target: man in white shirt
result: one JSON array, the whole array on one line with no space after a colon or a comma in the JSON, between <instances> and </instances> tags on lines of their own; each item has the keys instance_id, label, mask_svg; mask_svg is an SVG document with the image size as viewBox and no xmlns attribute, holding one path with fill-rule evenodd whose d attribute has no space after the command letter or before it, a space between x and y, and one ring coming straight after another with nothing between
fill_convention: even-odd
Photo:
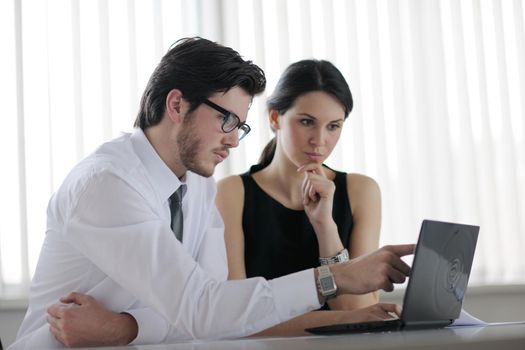
<instances>
[{"instance_id":1,"label":"man in white shirt","mask_svg":"<svg viewBox=\"0 0 525 350\"><path fill-rule=\"evenodd\" d=\"M379 289L392 290L394 283L403 283L410 269L399 257L413 252L413 244L385 247L370 255L331 266L328 270L310 269L269 281L259 278L228 282L222 220L214 204L215 184L212 175L217 164L223 161L249 130L245 122L252 98L265 89L265 78L261 69L249 61L245 61L233 50L201 38L183 39L165 55L151 77L142 98L135 131L104 144L74 168L49 202L46 236L31 287L29 307L12 349L76 346L156 343L193 339L214 339L246 336L320 307L329 296L350 293L361 294ZM171 220L169 198L182 184L187 188L182 204L184 234L181 243L175 236L170 226ZM84 324L84 335L68 333L68 328ZM47 315L48 307L65 295L63 307L54 306ZM96 324L100 329L89 329Z\"/></svg>"}]
</instances>

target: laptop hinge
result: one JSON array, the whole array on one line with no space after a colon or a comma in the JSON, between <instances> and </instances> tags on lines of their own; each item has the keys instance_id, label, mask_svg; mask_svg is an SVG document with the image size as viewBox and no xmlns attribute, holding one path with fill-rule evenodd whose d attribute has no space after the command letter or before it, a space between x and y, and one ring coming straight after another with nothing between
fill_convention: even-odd
<instances>
[{"instance_id":1,"label":"laptop hinge","mask_svg":"<svg viewBox=\"0 0 525 350\"><path fill-rule=\"evenodd\" d=\"M417 329L436 328L440 328L445 327L449 325L454 321L452 320L442 320L436 321L438 320L434 321L414 321L404 322L404 327L402 328L409 329Z\"/></svg>"}]
</instances>

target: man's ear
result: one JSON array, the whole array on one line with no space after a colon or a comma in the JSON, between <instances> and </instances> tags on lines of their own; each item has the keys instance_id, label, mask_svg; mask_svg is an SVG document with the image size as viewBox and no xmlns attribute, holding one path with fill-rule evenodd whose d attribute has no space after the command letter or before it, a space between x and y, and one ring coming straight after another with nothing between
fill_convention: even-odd
<instances>
[{"instance_id":1,"label":"man's ear","mask_svg":"<svg viewBox=\"0 0 525 350\"><path fill-rule=\"evenodd\" d=\"M269 116L270 126L273 131L275 131L279 129L280 127L279 123L280 121L280 117L279 113L275 110L270 110L269 112Z\"/></svg>"},{"instance_id":2,"label":"man's ear","mask_svg":"<svg viewBox=\"0 0 525 350\"><path fill-rule=\"evenodd\" d=\"M166 113L171 120L175 122L182 122L182 115L181 110L182 108L183 96L181 91L177 89L172 89L168 94L166 98L166 106L165 104Z\"/></svg>"}]
</instances>

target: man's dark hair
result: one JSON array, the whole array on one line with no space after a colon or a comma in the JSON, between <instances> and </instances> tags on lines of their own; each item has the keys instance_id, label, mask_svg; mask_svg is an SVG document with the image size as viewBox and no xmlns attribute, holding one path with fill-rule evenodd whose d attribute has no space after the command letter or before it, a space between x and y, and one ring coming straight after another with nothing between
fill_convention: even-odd
<instances>
[{"instance_id":1,"label":"man's dark hair","mask_svg":"<svg viewBox=\"0 0 525 350\"><path fill-rule=\"evenodd\" d=\"M175 44L163 57L151 76L142 97L138 114L134 126L143 129L156 125L161 121L165 110L165 103L168 93L173 89L179 89L182 93L185 100L189 102L190 106L189 112L195 110L205 99L218 92L226 92L235 87L239 87L246 91L249 95L254 96L264 91L266 83L265 75L261 68L251 62L245 60L233 49L199 37L179 39Z\"/></svg>"}]
</instances>

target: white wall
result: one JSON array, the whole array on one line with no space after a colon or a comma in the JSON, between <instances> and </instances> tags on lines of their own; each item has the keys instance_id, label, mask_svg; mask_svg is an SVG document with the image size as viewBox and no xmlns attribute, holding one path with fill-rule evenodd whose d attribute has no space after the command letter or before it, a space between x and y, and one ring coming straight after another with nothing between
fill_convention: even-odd
<instances>
[{"instance_id":1,"label":"white wall","mask_svg":"<svg viewBox=\"0 0 525 350\"><path fill-rule=\"evenodd\" d=\"M514 286L495 286L469 287L467 294L464 299L463 308L475 317L487 322L498 322L525 321L525 285L516 285ZM382 302L390 302L402 304L403 292L399 290L389 293L382 293L380 298Z\"/></svg>"},{"instance_id":2,"label":"white wall","mask_svg":"<svg viewBox=\"0 0 525 350\"><path fill-rule=\"evenodd\" d=\"M525 321L525 285L520 286L496 286L470 287L464 302L464 308L474 316L488 322L521 321ZM15 339L17 330L23 318L25 311L19 307L11 305L0 310L0 335L5 349ZM401 303L403 294L402 291L396 291L392 293L381 293L381 301Z\"/></svg>"}]
</instances>

